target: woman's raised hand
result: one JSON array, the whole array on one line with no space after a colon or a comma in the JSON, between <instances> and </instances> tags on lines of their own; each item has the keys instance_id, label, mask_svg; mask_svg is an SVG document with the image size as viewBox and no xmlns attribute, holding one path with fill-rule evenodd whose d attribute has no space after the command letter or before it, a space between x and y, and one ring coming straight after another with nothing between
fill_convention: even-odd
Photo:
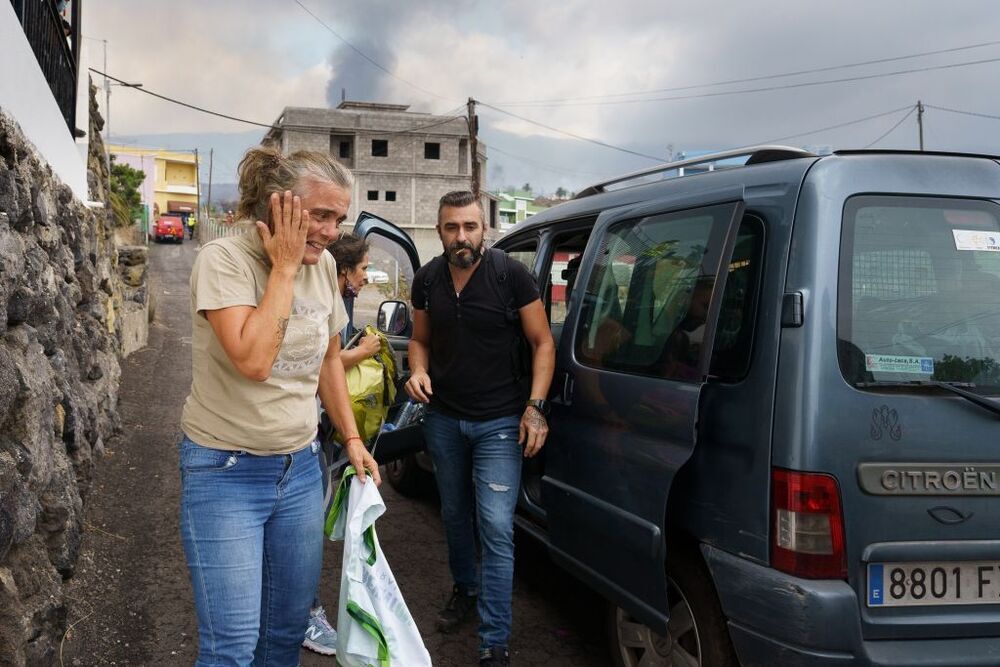
<instances>
[{"instance_id":1,"label":"woman's raised hand","mask_svg":"<svg viewBox=\"0 0 1000 667\"><path fill-rule=\"evenodd\" d=\"M289 191L284 191L283 196L273 192L270 198L271 218L273 222L273 232L263 221L257 221L256 225L273 270L289 271L294 274L300 268L304 256L309 220L309 211L302 210L300 197Z\"/></svg>"}]
</instances>

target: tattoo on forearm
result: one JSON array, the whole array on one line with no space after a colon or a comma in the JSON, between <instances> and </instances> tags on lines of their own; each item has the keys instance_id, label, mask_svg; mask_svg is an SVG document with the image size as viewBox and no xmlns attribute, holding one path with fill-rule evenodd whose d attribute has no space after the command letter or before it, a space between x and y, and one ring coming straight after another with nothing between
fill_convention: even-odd
<instances>
[{"instance_id":1,"label":"tattoo on forearm","mask_svg":"<svg viewBox=\"0 0 1000 667\"><path fill-rule=\"evenodd\" d=\"M276 339L275 343L277 348L280 348L288 326L289 322L289 318L278 318L278 323L276 333Z\"/></svg>"}]
</instances>

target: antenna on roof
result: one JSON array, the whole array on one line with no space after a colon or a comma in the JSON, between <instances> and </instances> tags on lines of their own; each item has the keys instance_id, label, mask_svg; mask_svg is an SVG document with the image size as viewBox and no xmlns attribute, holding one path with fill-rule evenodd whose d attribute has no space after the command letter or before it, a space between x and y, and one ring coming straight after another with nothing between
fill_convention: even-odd
<instances>
[{"instance_id":1,"label":"antenna on roof","mask_svg":"<svg viewBox=\"0 0 1000 667\"><path fill-rule=\"evenodd\" d=\"M346 88L342 86L342 90L341 101L344 102L346 101Z\"/></svg>"}]
</instances>

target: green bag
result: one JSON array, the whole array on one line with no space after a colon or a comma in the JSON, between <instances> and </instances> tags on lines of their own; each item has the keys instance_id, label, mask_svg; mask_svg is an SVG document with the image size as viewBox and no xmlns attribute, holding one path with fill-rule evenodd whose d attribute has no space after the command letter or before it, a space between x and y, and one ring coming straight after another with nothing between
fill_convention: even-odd
<instances>
[{"instance_id":1,"label":"green bag","mask_svg":"<svg viewBox=\"0 0 1000 667\"><path fill-rule=\"evenodd\" d=\"M374 357L368 358L346 371L347 386L351 405L360 436L367 444L373 441L385 421L389 407L393 404L396 394L396 364L394 355L386 336L369 324L364 330L363 335L374 335L379 337L381 345L380 350ZM335 433L336 441L344 446L343 434Z\"/></svg>"}]
</instances>

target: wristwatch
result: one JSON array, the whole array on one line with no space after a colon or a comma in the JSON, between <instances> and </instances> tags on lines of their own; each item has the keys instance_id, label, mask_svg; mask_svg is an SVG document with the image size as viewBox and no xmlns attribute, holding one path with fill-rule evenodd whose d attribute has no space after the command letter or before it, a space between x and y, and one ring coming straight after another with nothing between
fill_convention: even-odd
<instances>
[{"instance_id":1,"label":"wristwatch","mask_svg":"<svg viewBox=\"0 0 1000 667\"><path fill-rule=\"evenodd\" d=\"M543 399L529 399L526 403L526 407L532 407L539 411L543 416L547 416L550 411L550 406L549 402Z\"/></svg>"}]
</instances>

